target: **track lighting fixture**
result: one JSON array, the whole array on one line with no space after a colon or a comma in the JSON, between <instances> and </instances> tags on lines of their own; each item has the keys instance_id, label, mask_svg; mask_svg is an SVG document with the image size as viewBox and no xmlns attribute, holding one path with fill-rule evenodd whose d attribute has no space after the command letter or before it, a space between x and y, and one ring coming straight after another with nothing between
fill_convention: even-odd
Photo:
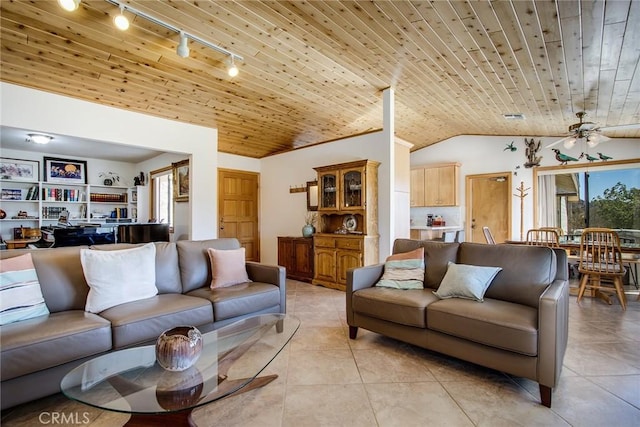
<instances>
[{"instance_id":1,"label":"track lighting fixture","mask_svg":"<svg viewBox=\"0 0 640 427\"><path fill-rule=\"evenodd\" d=\"M184 32L180 31L180 42L176 50L177 55L183 58L185 58L189 56L190 52L190 50L188 46L188 39Z\"/></svg>"},{"instance_id":2,"label":"track lighting fixture","mask_svg":"<svg viewBox=\"0 0 640 427\"><path fill-rule=\"evenodd\" d=\"M126 31L129 27L129 21L125 15L124 17L124 5L120 5L120 14L115 17L114 19L114 23L117 28L122 31Z\"/></svg>"},{"instance_id":3,"label":"track lighting fixture","mask_svg":"<svg viewBox=\"0 0 640 427\"><path fill-rule=\"evenodd\" d=\"M234 62L234 55L230 55L230 64L228 70L228 74L230 77L234 77L238 75L239 71L237 67Z\"/></svg>"},{"instance_id":4,"label":"track lighting fixture","mask_svg":"<svg viewBox=\"0 0 640 427\"><path fill-rule=\"evenodd\" d=\"M50 142L53 138L52 136L41 134L28 134L27 142L33 142L39 144L46 144Z\"/></svg>"},{"instance_id":5,"label":"track lighting fixture","mask_svg":"<svg viewBox=\"0 0 640 427\"><path fill-rule=\"evenodd\" d=\"M65 10L70 12L74 11L78 8L81 1L82 0L58 0L58 4Z\"/></svg>"},{"instance_id":6,"label":"track lighting fixture","mask_svg":"<svg viewBox=\"0 0 640 427\"><path fill-rule=\"evenodd\" d=\"M189 40L200 44L230 57L230 65L227 71L232 78L238 75L238 67L234 64L234 60L244 61L242 57L222 47L200 38L164 21L132 7L127 4L121 3L120 0L104 0L108 3L120 8L120 15L115 17L114 22L119 29L124 30L129 27L129 21L124 14L125 10L131 14L139 17L168 30L180 34L180 42L176 48L176 54L183 58L189 57ZM118 23L119 19L124 19L127 23L125 28L121 28ZM60 1L74 1L80 2L80 0L57 0Z\"/></svg>"}]
</instances>

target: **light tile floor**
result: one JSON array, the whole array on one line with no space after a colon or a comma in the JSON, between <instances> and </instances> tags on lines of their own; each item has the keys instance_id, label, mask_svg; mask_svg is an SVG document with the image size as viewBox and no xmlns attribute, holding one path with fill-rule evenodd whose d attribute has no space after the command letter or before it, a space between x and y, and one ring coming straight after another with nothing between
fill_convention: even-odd
<instances>
[{"instance_id":1,"label":"light tile floor","mask_svg":"<svg viewBox=\"0 0 640 427\"><path fill-rule=\"evenodd\" d=\"M640 426L640 304L631 293L626 313L616 303L610 307L600 300L585 299L579 307L571 296L569 342L560 383L554 392L552 409L540 406L537 383L513 377L402 343L361 329L357 340L349 340L345 312L344 293L295 281L288 281L288 312L300 317L301 327L290 343L268 367L264 373L278 373L278 379L263 388L198 408L192 415L198 426L366 426L544 426ZM71 401L59 394L5 411L2 415L2 426L29 426L52 425L55 414L67 416L67 425L118 426L128 421L129 415L102 411Z\"/></svg>"}]
</instances>

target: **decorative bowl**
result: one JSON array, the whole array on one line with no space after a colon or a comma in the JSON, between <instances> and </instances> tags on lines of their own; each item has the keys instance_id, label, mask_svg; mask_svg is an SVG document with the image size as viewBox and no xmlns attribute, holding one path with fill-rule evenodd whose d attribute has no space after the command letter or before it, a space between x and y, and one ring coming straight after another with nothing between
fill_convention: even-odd
<instances>
[{"instance_id":1,"label":"decorative bowl","mask_svg":"<svg viewBox=\"0 0 640 427\"><path fill-rule=\"evenodd\" d=\"M201 332L196 328L192 326L177 326L163 332L158 338L156 344L156 360L160 366L169 371L179 372L187 369L194 365L200 356L203 346L203 341Z\"/></svg>"}]
</instances>

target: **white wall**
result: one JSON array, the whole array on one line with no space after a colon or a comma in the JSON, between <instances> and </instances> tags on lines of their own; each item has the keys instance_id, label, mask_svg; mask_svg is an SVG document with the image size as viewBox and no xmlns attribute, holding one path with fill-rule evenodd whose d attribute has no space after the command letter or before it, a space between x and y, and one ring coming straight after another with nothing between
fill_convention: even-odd
<instances>
[{"instance_id":1,"label":"white wall","mask_svg":"<svg viewBox=\"0 0 640 427\"><path fill-rule=\"evenodd\" d=\"M190 172L191 176L189 215L191 224L190 237L194 239L201 239L217 237L217 228L210 225L217 223L217 193L210 188L217 188L217 129L187 124L97 104L5 83L0 83L0 125L72 136L133 146L138 146L168 152L181 153L191 156Z\"/></svg>"},{"instance_id":2,"label":"white wall","mask_svg":"<svg viewBox=\"0 0 640 427\"><path fill-rule=\"evenodd\" d=\"M527 161L524 136L480 136L466 135L455 137L416 151L411 154L411 167L434 163L449 162L461 162L460 175L460 209L463 220L465 209L465 175L501 172L510 172L517 175L512 177L513 190L511 194L516 193L516 188L523 182L525 188L533 188L533 169L524 168L523 164ZM592 154L599 151L618 160L640 157L640 139L614 138L588 151ZM539 138L535 136L535 141L542 140L541 148L539 153L542 157L540 166L553 166L561 164L555 159L555 153L549 148L544 147L560 138L552 137ZM511 237L517 237L520 233L520 200L513 196L512 207L512 218ZM524 229L533 228L533 189L524 200ZM584 149L577 146L569 150L564 149L561 144L557 147L562 152L577 158ZM504 149L511 141L518 150L514 152ZM585 159L578 162L588 164Z\"/></svg>"},{"instance_id":3,"label":"white wall","mask_svg":"<svg viewBox=\"0 0 640 427\"><path fill-rule=\"evenodd\" d=\"M289 187L305 185L307 181L315 180L317 176L313 167L317 167L363 159L375 160L381 162L378 172L379 181L388 183L390 178L389 172L390 168L386 153L390 150L379 132L348 138L342 140L309 147L261 159L261 262L272 264L277 264L277 236L301 236L306 212L306 193L289 193ZM390 252L388 245L382 243L388 241L391 227L389 223L388 214L390 203L389 197L381 194L379 198L379 219L380 249L381 256Z\"/></svg>"}]
</instances>

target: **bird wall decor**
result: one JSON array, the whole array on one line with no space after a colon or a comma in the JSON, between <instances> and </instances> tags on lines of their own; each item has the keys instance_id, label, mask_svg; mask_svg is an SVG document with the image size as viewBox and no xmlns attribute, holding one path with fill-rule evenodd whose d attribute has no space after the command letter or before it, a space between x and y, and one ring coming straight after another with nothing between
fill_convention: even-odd
<instances>
[{"instance_id":1,"label":"bird wall decor","mask_svg":"<svg viewBox=\"0 0 640 427\"><path fill-rule=\"evenodd\" d=\"M517 147L514 146L514 141L510 142L512 143L506 145L506 147L502 150L505 151L510 150L512 152L517 151Z\"/></svg>"},{"instance_id":2,"label":"bird wall decor","mask_svg":"<svg viewBox=\"0 0 640 427\"><path fill-rule=\"evenodd\" d=\"M562 153L557 149L552 149L552 150L555 154L555 158L559 161L561 165L565 165L570 161L578 161L578 159L572 157Z\"/></svg>"},{"instance_id":3,"label":"bird wall decor","mask_svg":"<svg viewBox=\"0 0 640 427\"><path fill-rule=\"evenodd\" d=\"M612 157L607 156L600 152L597 153L599 157L602 161L606 161L612 159Z\"/></svg>"},{"instance_id":4,"label":"bird wall decor","mask_svg":"<svg viewBox=\"0 0 640 427\"><path fill-rule=\"evenodd\" d=\"M598 158L591 156L588 153L582 152L580 156L578 158L580 159L585 158L590 162L594 162L592 161L598 160Z\"/></svg>"},{"instance_id":5,"label":"bird wall decor","mask_svg":"<svg viewBox=\"0 0 640 427\"><path fill-rule=\"evenodd\" d=\"M536 155L540 148L541 142L539 140L537 145L532 137L530 141L525 138L527 162L523 165L527 168L531 168L535 166L539 166L542 156L536 156Z\"/></svg>"}]
</instances>

